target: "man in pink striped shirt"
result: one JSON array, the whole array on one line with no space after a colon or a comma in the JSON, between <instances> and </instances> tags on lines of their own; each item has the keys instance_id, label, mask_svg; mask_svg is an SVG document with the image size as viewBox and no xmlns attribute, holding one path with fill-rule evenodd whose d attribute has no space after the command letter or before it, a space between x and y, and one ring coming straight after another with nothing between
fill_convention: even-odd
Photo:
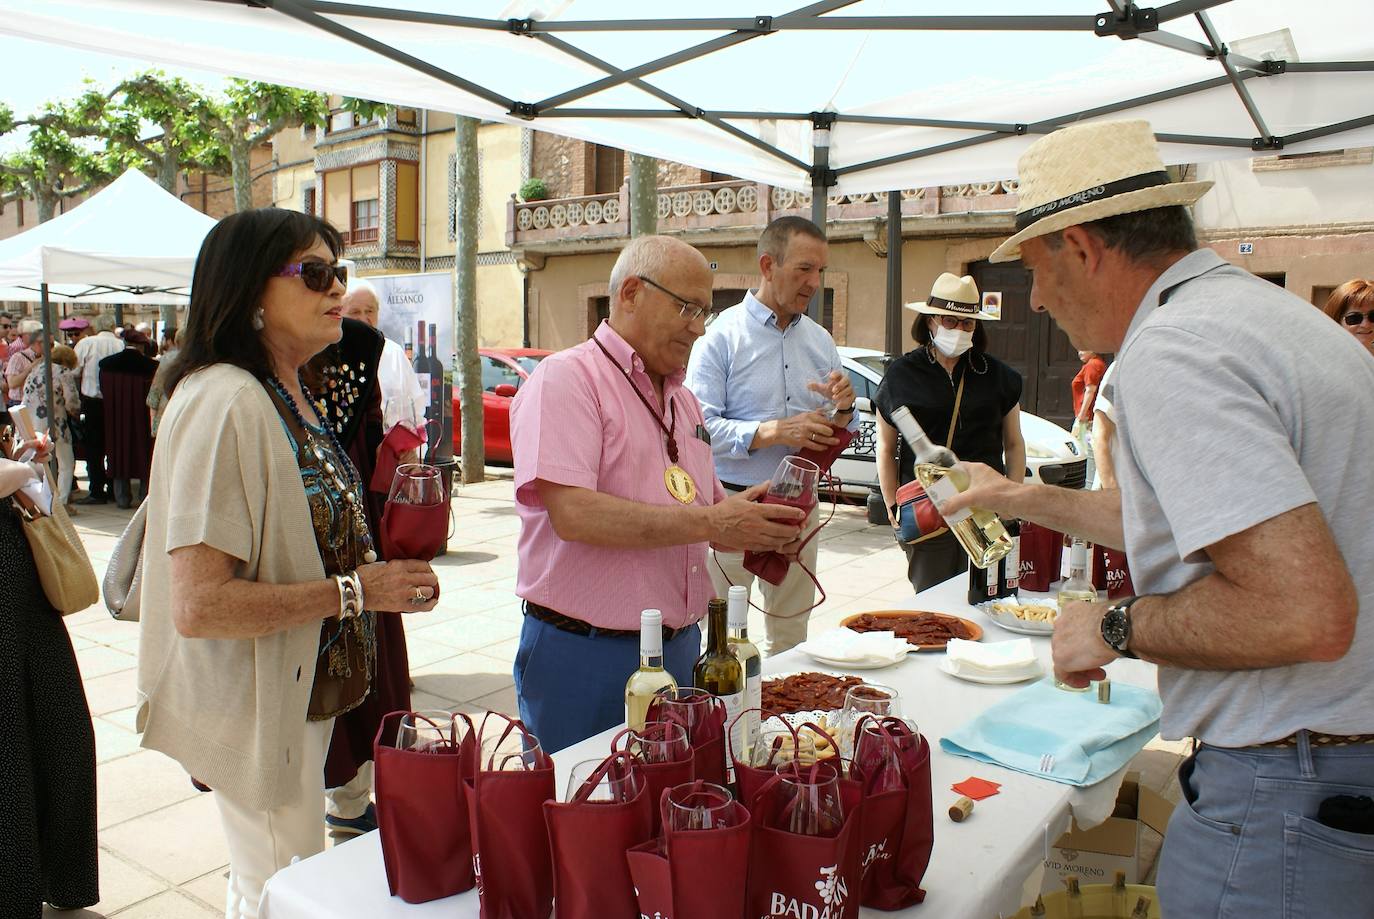
<instances>
[{"instance_id":1,"label":"man in pink striped shirt","mask_svg":"<svg viewBox=\"0 0 1374 919\"><path fill-rule=\"evenodd\" d=\"M728 499L715 476L710 444L699 402L682 384L692 344L704 333L713 278L704 257L689 245L667 237L641 237L624 248L611 273L611 316L587 342L544 359L514 398L511 425L517 504L522 523L516 591L527 602L514 673L521 717L550 753L622 722L624 681L638 665L639 614L648 607L663 611L665 665L681 685L688 685L701 640L697 623L714 593L707 566L707 543L736 549L778 550L796 538L802 513L792 508L754 503L766 491L767 481Z\"/></svg>"}]
</instances>

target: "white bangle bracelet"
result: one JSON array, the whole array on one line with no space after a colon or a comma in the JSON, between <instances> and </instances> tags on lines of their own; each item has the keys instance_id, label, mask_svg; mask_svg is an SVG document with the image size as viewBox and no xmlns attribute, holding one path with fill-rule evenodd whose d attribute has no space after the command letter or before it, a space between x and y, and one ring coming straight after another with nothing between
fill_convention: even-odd
<instances>
[{"instance_id":1,"label":"white bangle bracelet","mask_svg":"<svg viewBox=\"0 0 1374 919\"><path fill-rule=\"evenodd\" d=\"M361 582L354 570L344 574L333 576L339 595L340 606L338 618L343 619L356 618L363 610L363 599Z\"/></svg>"}]
</instances>

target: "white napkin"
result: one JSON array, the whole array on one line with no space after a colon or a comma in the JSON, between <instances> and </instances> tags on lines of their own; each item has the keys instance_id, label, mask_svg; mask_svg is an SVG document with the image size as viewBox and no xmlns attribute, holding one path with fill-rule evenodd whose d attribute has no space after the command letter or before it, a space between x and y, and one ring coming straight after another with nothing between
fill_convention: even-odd
<instances>
[{"instance_id":1,"label":"white napkin","mask_svg":"<svg viewBox=\"0 0 1374 919\"><path fill-rule=\"evenodd\" d=\"M998 642L977 642L954 638L947 643L946 652L951 669L958 673L969 675L993 676L1026 670L1037 662L1031 641L1027 638Z\"/></svg>"},{"instance_id":2,"label":"white napkin","mask_svg":"<svg viewBox=\"0 0 1374 919\"><path fill-rule=\"evenodd\" d=\"M905 639L899 638L891 631L857 632L844 628L831 630L798 645L799 649L810 655L836 661L859 663L898 663L913 648Z\"/></svg>"}]
</instances>

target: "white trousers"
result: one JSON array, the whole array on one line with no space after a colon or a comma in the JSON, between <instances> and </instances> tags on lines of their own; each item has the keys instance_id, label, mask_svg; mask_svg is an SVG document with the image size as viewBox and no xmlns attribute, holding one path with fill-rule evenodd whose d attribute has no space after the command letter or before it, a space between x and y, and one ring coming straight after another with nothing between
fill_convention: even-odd
<instances>
[{"instance_id":1,"label":"white trousers","mask_svg":"<svg viewBox=\"0 0 1374 919\"><path fill-rule=\"evenodd\" d=\"M351 819L362 817L371 801L373 778L373 761L368 761L360 766L354 778L344 785L326 790L326 809L328 814L336 818Z\"/></svg>"},{"instance_id":2,"label":"white trousers","mask_svg":"<svg viewBox=\"0 0 1374 919\"><path fill-rule=\"evenodd\" d=\"M69 441L55 441L54 445L58 468L58 499L65 504L70 497L73 488L75 471L75 464L73 444Z\"/></svg>"},{"instance_id":3,"label":"white trousers","mask_svg":"<svg viewBox=\"0 0 1374 919\"><path fill-rule=\"evenodd\" d=\"M332 720L307 722L302 750L297 763L299 793L293 803L264 811L248 808L218 792L215 796L230 855L229 875L226 899L226 919L257 919L263 889L270 876L297 858L306 858L322 852L325 846L323 777L324 760L333 727Z\"/></svg>"},{"instance_id":4,"label":"white trousers","mask_svg":"<svg viewBox=\"0 0 1374 919\"><path fill-rule=\"evenodd\" d=\"M749 588L752 601L755 582L762 597L765 615L765 634L762 641L754 637L762 654L770 656L783 652L806 640L810 612L798 614L815 603L815 585L798 564L793 563L781 585L774 585L753 575L743 567L744 557L742 553L717 552L712 549L709 569L717 596L727 597L730 585ZM816 571L820 535L806 544L800 558L812 572ZM816 524L819 515L814 511L807 519L803 532L809 532Z\"/></svg>"}]
</instances>

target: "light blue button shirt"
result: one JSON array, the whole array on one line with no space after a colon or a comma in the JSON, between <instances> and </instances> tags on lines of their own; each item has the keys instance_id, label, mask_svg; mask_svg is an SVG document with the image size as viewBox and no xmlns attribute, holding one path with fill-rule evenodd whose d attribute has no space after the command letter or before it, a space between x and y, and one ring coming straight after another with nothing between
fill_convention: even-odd
<instances>
[{"instance_id":1,"label":"light blue button shirt","mask_svg":"<svg viewBox=\"0 0 1374 919\"><path fill-rule=\"evenodd\" d=\"M795 317L784 330L779 328L775 314L749 291L742 303L724 310L695 345L688 364L685 384L700 401L711 440L717 476L723 483L746 486L770 479L781 459L797 451L783 444L751 452L750 445L761 422L791 416L817 407L816 397L806 385L842 368L834 340L826 330L805 315ZM856 417L848 417L850 429L856 428Z\"/></svg>"}]
</instances>

